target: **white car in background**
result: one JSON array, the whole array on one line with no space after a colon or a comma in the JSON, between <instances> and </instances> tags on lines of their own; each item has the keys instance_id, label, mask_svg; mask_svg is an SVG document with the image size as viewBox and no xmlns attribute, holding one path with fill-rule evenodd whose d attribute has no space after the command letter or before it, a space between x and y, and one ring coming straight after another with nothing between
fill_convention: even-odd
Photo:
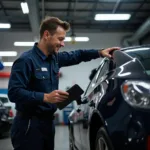
<instances>
[{"instance_id":1,"label":"white car in background","mask_svg":"<svg viewBox=\"0 0 150 150\"><path fill-rule=\"evenodd\" d=\"M9 110L8 115L9 115L8 119L10 122L11 123L14 118L16 114L15 103L10 102L10 101L7 94L0 94L0 100L4 105L7 109L8 107L8 112Z\"/></svg>"}]
</instances>

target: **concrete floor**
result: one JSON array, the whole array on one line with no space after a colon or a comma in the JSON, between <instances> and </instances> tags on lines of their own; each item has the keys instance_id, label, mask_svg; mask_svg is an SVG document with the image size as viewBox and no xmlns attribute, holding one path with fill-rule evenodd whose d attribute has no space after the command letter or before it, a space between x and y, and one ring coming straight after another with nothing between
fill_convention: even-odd
<instances>
[{"instance_id":1,"label":"concrete floor","mask_svg":"<svg viewBox=\"0 0 150 150\"><path fill-rule=\"evenodd\" d=\"M68 131L68 127L66 126L56 126L56 129L55 142L57 142L57 144L55 144L55 150L69 150L69 142L68 138L69 140ZM4 137L6 138L1 138L0 141L0 150L13 150L13 147L12 149L10 138L8 138Z\"/></svg>"}]
</instances>

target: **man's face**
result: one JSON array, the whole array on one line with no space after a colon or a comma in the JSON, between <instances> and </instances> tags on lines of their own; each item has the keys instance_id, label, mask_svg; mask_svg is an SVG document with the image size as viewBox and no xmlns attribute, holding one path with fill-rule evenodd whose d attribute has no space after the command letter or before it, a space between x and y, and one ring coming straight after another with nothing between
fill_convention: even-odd
<instances>
[{"instance_id":1,"label":"man's face","mask_svg":"<svg viewBox=\"0 0 150 150\"><path fill-rule=\"evenodd\" d=\"M58 53L58 52L60 48L65 46L64 41L66 35L66 31L60 26L59 25L56 31L53 35L48 32L48 35L46 41L48 52L50 54Z\"/></svg>"}]
</instances>

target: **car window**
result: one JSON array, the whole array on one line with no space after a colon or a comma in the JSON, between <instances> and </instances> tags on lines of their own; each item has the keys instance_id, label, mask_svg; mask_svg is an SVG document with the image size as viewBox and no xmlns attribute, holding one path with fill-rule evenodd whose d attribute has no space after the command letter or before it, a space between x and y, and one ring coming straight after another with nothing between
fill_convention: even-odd
<instances>
[{"instance_id":1,"label":"car window","mask_svg":"<svg viewBox=\"0 0 150 150\"><path fill-rule=\"evenodd\" d=\"M108 60L106 61L105 62L102 67L98 76L97 81L98 81L102 80L103 76L109 71L109 61Z\"/></svg>"},{"instance_id":2,"label":"car window","mask_svg":"<svg viewBox=\"0 0 150 150\"><path fill-rule=\"evenodd\" d=\"M92 90L95 85L95 80L97 77L99 73L99 68L93 79L89 84L84 95L85 95L90 92L91 92L91 88Z\"/></svg>"},{"instance_id":3,"label":"car window","mask_svg":"<svg viewBox=\"0 0 150 150\"><path fill-rule=\"evenodd\" d=\"M4 102L2 103L7 103L8 102L8 98L4 97L0 97L0 101Z\"/></svg>"},{"instance_id":4,"label":"car window","mask_svg":"<svg viewBox=\"0 0 150 150\"><path fill-rule=\"evenodd\" d=\"M102 62L100 66L98 68L96 73L94 77L88 86L88 88L86 90L85 94L83 95L85 95L91 92L91 91L94 87L96 84L100 74L103 74L105 72L101 73L101 69L102 71L103 66L105 66L106 60L105 58L103 61L102 59Z\"/></svg>"},{"instance_id":5,"label":"car window","mask_svg":"<svg viewBox=\"0 0 150 150\"><path fill-rule=\"evenodd\" d=\"M134 58L137 58L142 64L145 69L147 74L150 75L150 64L149 66L150 62L150 48L146 47L142 47L134 49L129 49L125 51L127 54Z\"/></svg>"}]
</instances>

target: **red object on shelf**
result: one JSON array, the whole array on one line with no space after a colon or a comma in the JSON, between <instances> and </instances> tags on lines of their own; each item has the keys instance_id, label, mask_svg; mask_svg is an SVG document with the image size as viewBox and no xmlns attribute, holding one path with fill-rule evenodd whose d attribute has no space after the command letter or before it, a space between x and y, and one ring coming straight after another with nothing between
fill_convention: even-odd
<instances>
[{"instance_id":1,"label":"red object on shelf","mask_svg":"<svg viewBox=\"0 0 150 150\"><path fill-rule=\"evenodd\" d=\"M0 72L0 78L9 78L10 76L10 72Z\"/></svg>"}]
</instances>

